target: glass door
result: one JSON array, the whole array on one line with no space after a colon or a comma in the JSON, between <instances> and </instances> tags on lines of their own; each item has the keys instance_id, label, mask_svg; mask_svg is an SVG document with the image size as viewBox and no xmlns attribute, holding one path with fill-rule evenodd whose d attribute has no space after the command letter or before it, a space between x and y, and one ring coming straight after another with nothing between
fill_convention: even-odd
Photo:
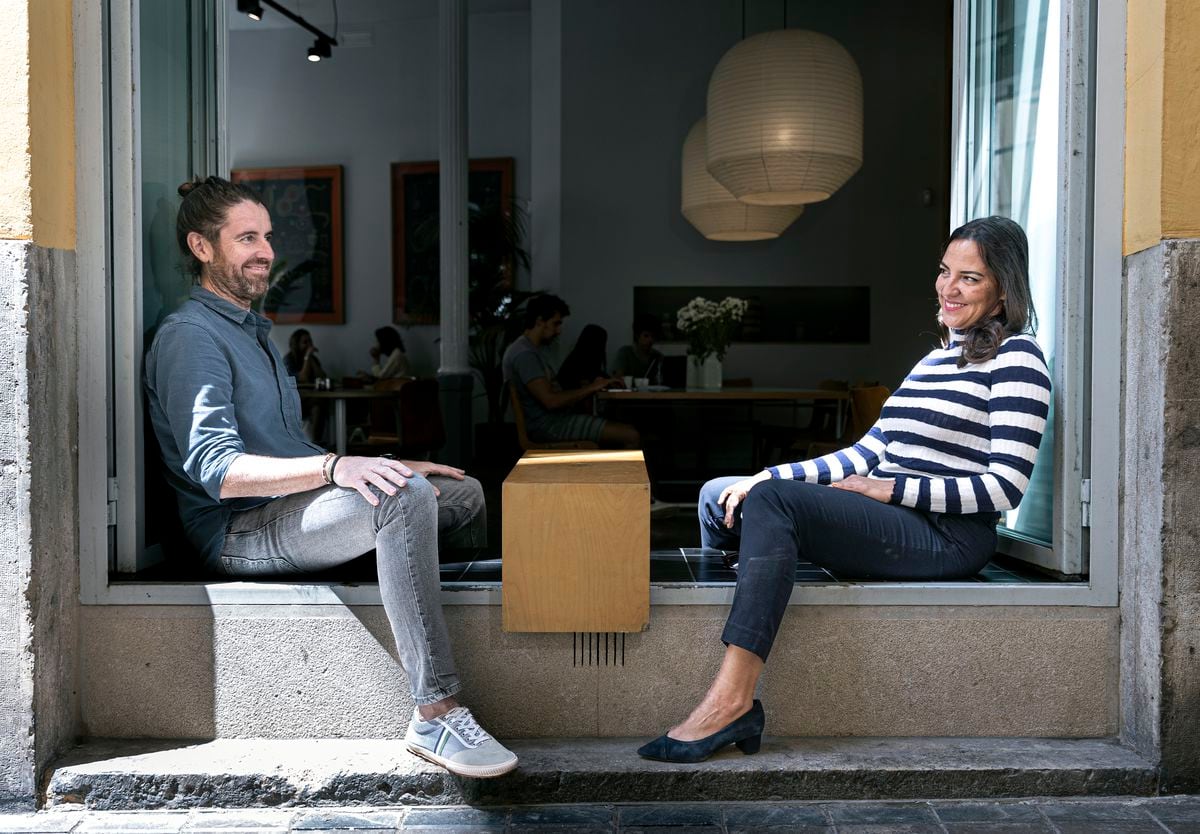
<instances>
[{"instance_id":1,"label":"glass door","mask_svg":"<svg viewBox=\"0 0 1200 834\"><path fill-rule=\"evenodd\" d=\"M1072 384L1082 367L1082 351L1074 350L1074 333L1063 325L1061 310L1087 271L1069 262L1067 242L1085 222L1086 212L1072 202L1086 189L1072 188L1070 159L1080 138L1073 134L1069 117L1076 102L1067 100L1064 68L1072 58L1071 45L1061 38L1062 3L1072 0L959 0L956 11L956 83L952 226L977 217L1000 214L1016 221L1025 229L1029 242L1031 288L1037 316L1037 339L1047 359L1055 389L1048 423L1028 489L1019 508L1004 514L1000 528L1003 551L1064 574L1075 575L1086 572L1081 535L1066 531L1083 522L1079 500L1083 474L1075 450L1082 447L1082 401Z\"/></svg>"},{"instance_id":2,"label":"glass door","mask_svg":"<svg viewBox=\"0 0 1200 834\"><path fill-rule=\"evenodd\" d=\"M113 186L114 316L114 399L117 405L116 468L121 499L118 505L116 572L133 573L162 559L163 543L173 536L174 494L160 478L157 447L144 410L141 381L143 356L161 320L187 297L191 284L178 253L174 228L179 184L193 177L219 173L223 170L220 87L224 72L224 4L218 0L120 0L111 4L110 62L131 84L114 83L113 113L130 114L114 120ZM128 95L128 110L114 98Z\"/></svg>"}]
</instances>

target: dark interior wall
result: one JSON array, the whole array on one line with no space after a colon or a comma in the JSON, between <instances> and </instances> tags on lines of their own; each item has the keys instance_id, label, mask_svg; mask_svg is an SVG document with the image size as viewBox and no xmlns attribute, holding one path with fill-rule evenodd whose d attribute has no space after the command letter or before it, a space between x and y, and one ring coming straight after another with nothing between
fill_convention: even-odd
<instances>
[{"instance_id":1,"label":"dark interior wall","mask_svg":"<svg viewBox=\"0 0 1200 834\"><path fill-rule=\"evenodd\" d=\"M309 325L326 370L336 377L369 367L373 330L392 321L392 249L390 163L438 159L438 69L436 5L399 2L344 8L347 13L375 9L381 17L367 22L342 22L343 28L372 32L371 46L338 48L332 60L313 65L303 59L312 36L295 26L234 30L230 37L229 150L232 166L343 165L346 324L342 325ZM469 151L472 157L514 157L514 193L520 198L528 196L530 171L529 60L529 11L518 8L512 12L471 14L468 27ZM421 325L401 328L413 369L421 375L434 375L439 361L438 327ZM276 345L284 351L294 326L282 325L272 331Z\"/></svg>"},{"instance_id":2,"label":"dark interior wall","mask_svg":"<svg viewBox=\"0 0 1200 834\"><path fill-rule=\"evenodd\" d=\"M864 166L831 200L811 206L777 241L722 244L705 240L680 214L680 153L687 130L704 114L708 78L719 59L742 35L742 4L731 0L699 3L676 0L635 3L571 0L562 11L562 269L559 290L573 307L560 357L584 323L597 322L610 332L610 354L628 339L634 285L870 285L871 343L863 346L734 345L726 360L726 376L751 376L758 385L804 385L827 377L876 378L893 387L934 341L933 278L948 217L949 124L946 101L949 12L946 2L900 4L884 0L849 0L843 3L791 2L787 24L817 30L838 39L856 59L864 80ZM748 34L782 26L782 4L751 3L747 20ZM932 191L932 204L922 203L925 189Z\"/></svg>"}]
</instances>

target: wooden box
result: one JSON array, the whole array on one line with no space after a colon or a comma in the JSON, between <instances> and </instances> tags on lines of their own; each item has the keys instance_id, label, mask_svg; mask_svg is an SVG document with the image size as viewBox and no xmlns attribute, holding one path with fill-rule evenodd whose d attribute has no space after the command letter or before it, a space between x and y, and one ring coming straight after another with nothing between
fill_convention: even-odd
<instances>
[{"instance_id":1,"label":"wooden box","mask_svg":"<svg viewBox=\"0 0 1200 834\"><path fill-rule=\"evenodd\" d=\"M525 454L503 483L503 629L512 632L639 632L649 624L649 482L641 451L586 451L532 451Z\"/></svg>"}]
</instances>

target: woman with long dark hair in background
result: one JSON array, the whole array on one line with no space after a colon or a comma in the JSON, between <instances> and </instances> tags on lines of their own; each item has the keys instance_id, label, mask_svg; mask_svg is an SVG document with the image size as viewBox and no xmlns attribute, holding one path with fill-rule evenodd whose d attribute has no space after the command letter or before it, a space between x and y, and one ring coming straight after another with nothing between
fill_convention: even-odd
<instances>
[{"instance_id":1,"label":"woman with long dark hair in background","mask_svg":"<svg viewBox=\"0 0 1200 834\"><path fill-rule=\"evenodd\" d=\"M394 327L384 326L375 331L375 343L369 352L373 360L370 376L376 379L387 379L410 375L409 363L406 355L403 341L399 333Z\"/></svg>"}]
</instances>

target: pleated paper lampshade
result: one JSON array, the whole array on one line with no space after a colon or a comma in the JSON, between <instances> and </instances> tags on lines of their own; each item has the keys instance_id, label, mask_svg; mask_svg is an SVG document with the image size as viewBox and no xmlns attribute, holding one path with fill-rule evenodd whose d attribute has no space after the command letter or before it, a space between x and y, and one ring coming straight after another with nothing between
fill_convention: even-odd
<instances>
[{"instance_id":1,"label":"pleated paper lampshade","mask_svg":"<svg viewBox=\"0 0 1200 834\"><path fill-rule=\"evenodd\" d=\"M740 201L761 205L802 204L824 200L842 186L862 165L862 81L852 56L833 38L810 31L794 29L761 33L739 42L722 57L710 78L707 100L707 171Z\"/></svg>"},{"instance_id":2,"label":"pleated paper lampshade","mask_svg":"<svg viewBox=\"0 0 1200 834\"><path fill-rule=\"evenodd\" d=\"M706 168L706 119L702 118L690 130L684 143L682 157L682 213L695 228L708 239L722 241L750 241L776 238L803 212L803 206L764 206L750 205L739 201L709 174Z\"/></svg>"}]
</instances>

